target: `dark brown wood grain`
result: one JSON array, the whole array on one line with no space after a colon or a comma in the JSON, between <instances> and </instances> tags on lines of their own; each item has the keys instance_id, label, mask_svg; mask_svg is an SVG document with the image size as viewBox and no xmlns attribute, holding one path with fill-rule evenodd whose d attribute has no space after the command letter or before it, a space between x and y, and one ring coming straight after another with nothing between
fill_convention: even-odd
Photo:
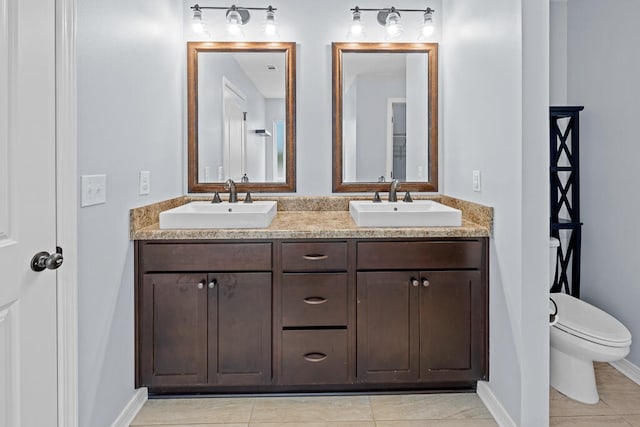
<instances>
[{"instance_id":1,"label":"dark brown wood grain","mask_svg":"<svg viewBox=\"0 0 640 427\"><path fill-rule=\"evenodd\" d=\"M343 384L348 382L347 355L347 334L345 329L329 330L286 330L282 332L283 351L282 358L282 373L281 380L283 384Z\"/></svg>"},{"instance_id":2,"label":"dark brown wood grain","mask_svg":"<svg viewBox=\"0 0 640 427\"><path fill-rule=\"evenodd\" d=\"M149 243L145 246L140 259L143 272L201 271L271 271L271 243L167 243L163 244Z\"/></svg>"},{"instance_id":3,"label":"dark brown wood grain","mask_svg":"<svg viewBox=\"0 0 640 427\"><path fill-rule=\"evenodd\" d=\"M136 269L136 387L149 387L150 393L224 393L425 390L472 389L478 379L488 379L488 238L458 239L381 239L222 241L135 241Z\"/></svg>"},{"instance_id":4,"label":"dark brown wood grain","mask_svg":"<svg viewBox=\"0 0 640 427\"><path fill-rule=\"evenodd\" d=\"M282 243L282 267L284 272L306 272L337 271L347 271L347 244L345 241L335 242L306 242L288 242Z\"/></svg>"},{"instance_id":5,"label":"dark brown wood grain","mask_svg":"<svg viewBox=\"0 0 640 427\"><path fill-rule=\"evenodd\" d=\"M282 278L282 325L286 327L331 326L347 326L347 308L348 304L347 297L347 273L335 273L315 274L303 273L301 274L284 274Z\"/></svg>"},{"instance_id":6,"label":"dark brown wood grain","mask_svg":"<svg viewBox=\"0 0 640 427\"><path fill-rule=\"evenodd\" d=\"M454 269L481 268L483 259L482 244L481 240L450 240L446 241L366 241L358 242L357 257L357 270L437 269Z\"/></svg>"}]
</instances>

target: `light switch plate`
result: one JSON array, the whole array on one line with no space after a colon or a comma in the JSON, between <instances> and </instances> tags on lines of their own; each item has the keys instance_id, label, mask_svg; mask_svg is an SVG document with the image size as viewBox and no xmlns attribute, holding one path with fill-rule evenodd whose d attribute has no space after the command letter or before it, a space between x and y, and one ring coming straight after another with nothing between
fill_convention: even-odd
<instances>
[{"instance_id":1,"label":"light switch plate","mask_svg":"<svg viewBox=\"0 0 640 427\"><path fill-rule=\"evenodd\" d=\"M106 203L106 175L83 175L81 178L81 207L85 207L100 204Z\"/></svg>"},{"instance_id":2,"label":"light switch plate","mask_svg":"<svg viewBox=\"0 0 640 427\"><path fill-rule=\"evenodd\" d=\"M481 190L481 175L479 170L473 170L472 174L473 176L472 181L472 185L473 191L480 192Z\"/></svg>"},{"instance_id":3,"label":"light switch plate","mask_svg":"<svg viewBox=\"0 0 640 427\"><path fill-rule=\"evenodd\" d=\"M150 171L140 171L139 178L139 195L146 195L150 194Z\"/></svg>"}]
</instances>

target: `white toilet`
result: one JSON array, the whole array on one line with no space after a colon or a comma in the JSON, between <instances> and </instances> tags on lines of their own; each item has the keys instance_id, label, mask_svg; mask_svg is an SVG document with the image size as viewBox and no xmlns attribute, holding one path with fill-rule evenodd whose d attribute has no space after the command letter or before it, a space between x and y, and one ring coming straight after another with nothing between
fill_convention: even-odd
<instances>
[{"instance_id":1,"label":"white toilet","mask_svg":"<svg viewBox=\"0 0 640 427\"><path fill-rule=\"evenodd\" d=\"M611 315L583 301L563 293L551 293L550 296L557 305L557 321L550 329L550 384L558 391L575 400L592 405L600 401L596 386L593 362L609 362L619 360L627 356L630 350L631 335L628 329ZM550 281L553 286L559 241L555 237L550 239Z\"/></svg>"}]
</instances>

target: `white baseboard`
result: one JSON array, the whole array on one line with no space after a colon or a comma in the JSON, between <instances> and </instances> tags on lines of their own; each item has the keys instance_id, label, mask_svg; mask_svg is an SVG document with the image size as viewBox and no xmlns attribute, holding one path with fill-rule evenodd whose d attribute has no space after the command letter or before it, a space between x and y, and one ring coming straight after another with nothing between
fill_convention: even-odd
<instances>
[{"instance_id":1,"label":"white baseboard","mask_svg":"<svg viewBox=\"0 0 640 427\"><path fill-rule=\"evenodd\" d=\"M610 362L611 367L612 366L624 375L636 383L640 385L640 368L631 362L626 359L623 359L618 361Z\"/></svg>"},{"instance_id":2,"label":"white baseboard","mask_svg":"<svg viewBox=\"0 0 640 427\"><path fill-rule=\"evenodd\" d=\"M477 381L477 394L494 418L497 424L501 427L517 427L517 425L495 396L486 381Z\"/></svg>"},{"instance_id":3,"label":"white baseboard","mask_svg":"<svg viewBox=\"0 0 640 427\"><path fill-rule=\"evenodd\" d=\"M148 399L148 389L144 387L137 390L131 399L114 422L111 427L129 427L135 418L138 413L142 408Z\"/></svg>"}]
</instances>

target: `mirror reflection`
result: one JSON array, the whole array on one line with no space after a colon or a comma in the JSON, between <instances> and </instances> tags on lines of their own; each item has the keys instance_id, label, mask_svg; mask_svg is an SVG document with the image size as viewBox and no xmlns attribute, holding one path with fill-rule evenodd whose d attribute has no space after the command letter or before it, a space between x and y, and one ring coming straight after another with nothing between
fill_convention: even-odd
<instances>
[{"instance_id":1,"label":"mirror reflection","mask_svg":"<svg viewBox=\"0 0 640 427\"><path fill-rule=\"evenodd\" d=\"M405 184L403 188L424 191L437 191L437 50L435 44L346 44L334 43L334 87L334 131L334 191L362 191L381 190L387 187L389 182L396 179Z\"/></svg>"},{"instance_id":2,"label":"mirror reflection","mask_svg":"<svg viewBox=\"0 0 640 427\"><path fill-rule=\"evenodd\" d=\"M294 187L293 166L293 83L290 71L293 45L280 43L265 45L258 43L189 43L190 61L189 65L190 161L190 191L216 191L228 178L243 185L243 190L262 191L292 191Z\"/></svg>"}]
</instances>

